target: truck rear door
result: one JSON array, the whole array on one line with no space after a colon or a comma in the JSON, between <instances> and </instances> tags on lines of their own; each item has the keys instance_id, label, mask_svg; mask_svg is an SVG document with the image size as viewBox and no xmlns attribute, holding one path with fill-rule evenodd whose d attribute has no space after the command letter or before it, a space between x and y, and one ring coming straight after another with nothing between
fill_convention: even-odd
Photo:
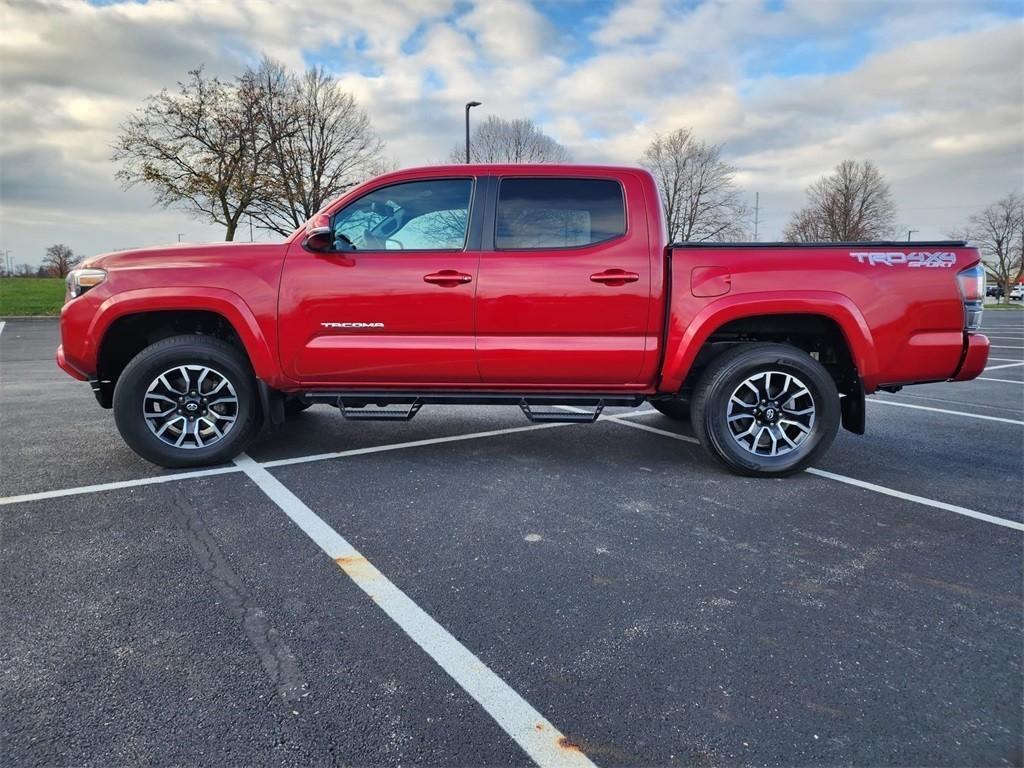
<instances>
[{"instance_id":1,"label":"truck rear door","mask_svg":"<svg viewBox=\"0 0 1024 768\"><path fill-rule=\"evenodd\" d=\"M477 355L482 381L497 385L541 385L547 388L611 387L635 384L640 377L646 348L657 343L650 338L651 258L642 189L635 177L607 178L596 176L507 176L495 180L485 223L477 293Z\"/></svg>"}]
</instances>

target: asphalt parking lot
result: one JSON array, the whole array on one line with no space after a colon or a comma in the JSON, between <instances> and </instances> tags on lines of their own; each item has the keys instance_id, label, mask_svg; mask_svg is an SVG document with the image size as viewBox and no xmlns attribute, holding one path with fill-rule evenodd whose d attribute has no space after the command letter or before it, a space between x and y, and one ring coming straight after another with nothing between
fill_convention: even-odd
<instances>
[{"instance_id":1,"label":"asphalt parking lot","mask_svg":"<svg viewBox=\"0 0 1024 768\"><path fill-rule=\"evenodd\" d=\"M867 436L842 433L820 467L784 481L736 478L710 462L682 426L648 409L616 412L594 425L529 425L515 409L426 407L411 424L346 422L335 410L315 406L278 435L265 435L234 465L194 472L168 472L137 458L118 437L111 414L52 363L58 332L54 320L8 320L0 330L0 633L3 761L5 765L588 765L1018 765L1022 763L1024 470L1024 312L987 312L984 325L995 346L984 377L970 383L925 385L871 399Z\"/></svg>"}]
</instances>

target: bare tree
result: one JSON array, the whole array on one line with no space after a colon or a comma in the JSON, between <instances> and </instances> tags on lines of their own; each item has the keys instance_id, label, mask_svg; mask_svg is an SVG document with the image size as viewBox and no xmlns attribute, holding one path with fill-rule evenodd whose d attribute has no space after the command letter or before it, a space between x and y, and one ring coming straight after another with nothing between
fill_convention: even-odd
<instances>
[{"instance_id":1,"label":"bare tree","mask_svg":"<svg viewBox=\"0 0 1024 768\"><path fill-rule=\"evenodd\" d=\"M888 184L876 166L870 161L857 162L852 160L845 160L837 166L833 173L816 181L806 190L807 204L794 214L784 231L784 237L791 241L814 242L883 240L893 236L896 211Z\"/></svg>"},{"instance_id":2,"label":"bare tree","mask_svg":"<svg viewBox=\"0 0 1024 768\"><path fill-rule=\"evenodd\" d=\"M265 58L257 69L247 71L240 81L257 91L265 142L269 148L268 179L250 210L251 214L264 228L288 235L332 199L375 173L382 164L382 142L374 132L368 117L351 94L343 90L335 79L319 68L308 69L301 77L291 74L281 63Z\"/></svg>"},{"instance_id":3,"label":"bare tree","mask_svg":"<svg viewBox=\"0 0 1024 768\"><path fill-rule=\"evenodd\" d=\"M155 192L157 202L165 207L178 206L197 216L226 226L225 240L233 240L241 218L263 191L269 147L261 122L262 113L258 90L250 83L226 84L215 78L205 77L201 69L190 71L188 81L179 84L176 94L164 90L148 99L147 104L124 123L114 149L113 159L123 164L117 175L127 187L142 183Z\"/></svg>"},{"instance_id":4,"label":"bare tree","mask_svg":"<svg viewBox=\"0 0 1024 768\"><path fill-rule=\"evenodd\" d=\"M969 217L967 227L963 230L952 232L949 236L959 239L968 240L980 250L985 268L1001 288L1003 301L1009 301L1010 290L1024 278L1024 197L1015 191L991 205L982 211Z\"/></svg>"},{"instance_id":5,"label":"bare tree","mask_svg":"<svg viewBox=\"0 0 1024 768\"><path fill-rule=\"evenodd\" d=\"M689 129L681 128L666 135L657 135L646 149L640 161L655 177L663 205L670 240L675 242L741 240L746 238L749 210L733 180L735 169L721 159L722 145L710 145L695 138Z\"/></svg>"},{"instance_id":6,"label":"bare tree","mask_svg":"<svg viewBox=\"0 0 1024 768\"><path fill-rule=\"evenodd\" d=\"M553 138L544 133L529 119L506 120L495 116L491 116L473 128L470 146L471 161L477 163L562 163L572 161L568 150ZM455 163L463 162L465 147L459 144L450 152L449 161Z\"/></svg>"},{"instance_id":7,"label":"bare tree","mask_svg":"<svg viewBox=\"0 0 1024 768\"><path fill-rule=\"evenodd\" d=\"M81 259L75 256L71 248L63 244L55 244L46 248L45 255L42 261L42 266L51 275L62 278L66 277L71 270L78 264Z\"/></svg>"}]
</instances>

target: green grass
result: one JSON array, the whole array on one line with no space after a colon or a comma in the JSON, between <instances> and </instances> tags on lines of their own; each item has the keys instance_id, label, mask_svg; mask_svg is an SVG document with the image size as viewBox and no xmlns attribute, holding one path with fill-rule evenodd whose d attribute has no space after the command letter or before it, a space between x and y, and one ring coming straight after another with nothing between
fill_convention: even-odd
<instances>
[{"instance_id":1,"label":"green grass","mask_svg":"<svg viewBox=\"0 0 1024 768\"><path fill-rule=\"evenodd\" d=\"M0 278L0 316L58 315L64 298L64 281L59 278ZM1000 304L988 303L984 305L986 310L1024 310L1024 302L1014 301L1009 304Z\"/></svg>"},{"instance_id":2,"label":"green grass","mask_svg":"<svg viewBox=\"0 0 1024 768\"><path fill-rule=\"evenodd\" d=\"M57 315L63 303L65 288L63 278L0 278L0 316Z\"/></svg>"}]
</instances>

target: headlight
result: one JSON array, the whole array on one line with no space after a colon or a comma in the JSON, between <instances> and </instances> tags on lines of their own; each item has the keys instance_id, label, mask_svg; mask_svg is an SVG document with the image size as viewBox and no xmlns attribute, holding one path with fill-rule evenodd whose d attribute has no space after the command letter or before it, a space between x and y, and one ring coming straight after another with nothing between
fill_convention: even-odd
<instances>
[{"instance_id":1,"label":"headlight","mask_svg":"<svg viewBox=\"0 0 1024 768\"><path fill-rule=\"evenodd\" d=\"M107 273L101 269L82 268L72 270L68 275L66 279L67 295L69 299L78 297L91 288L101 283L106 279Z\"/></svg>"}]
</instances>

